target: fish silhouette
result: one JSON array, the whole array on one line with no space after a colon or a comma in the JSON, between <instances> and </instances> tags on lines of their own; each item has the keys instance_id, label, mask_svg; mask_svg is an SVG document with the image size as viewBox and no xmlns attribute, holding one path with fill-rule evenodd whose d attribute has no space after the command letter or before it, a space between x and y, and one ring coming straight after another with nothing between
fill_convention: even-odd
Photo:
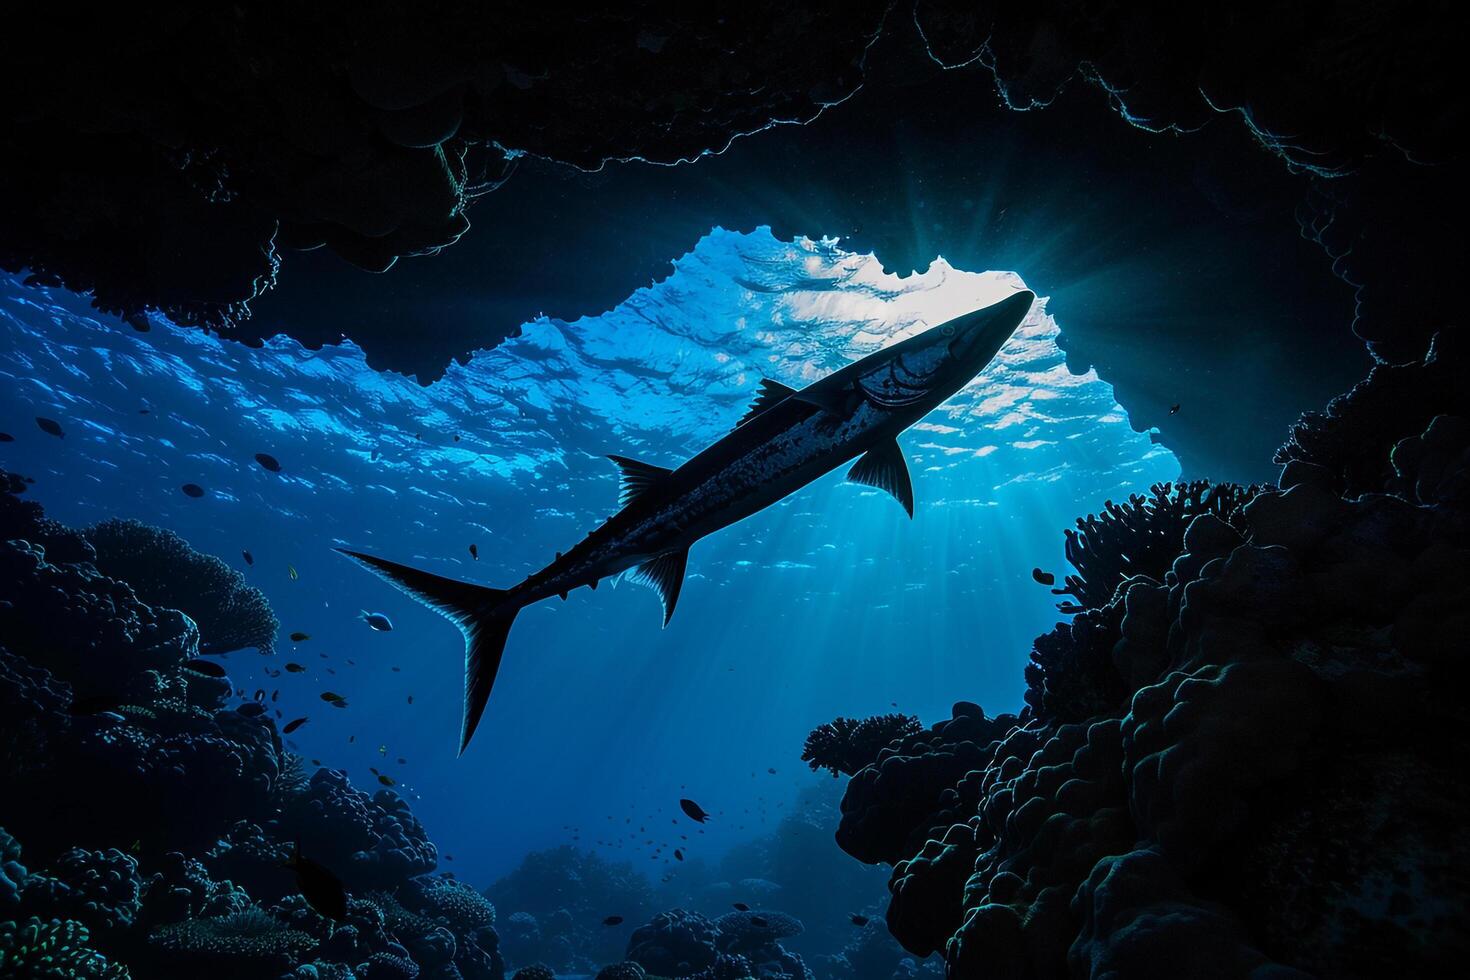
<instances>
[{"instance_id":1,"label":"fish silhouette","mask_svg":"<svg viewBox=\"0 0 1470 980\"><path fill-rule=\"evenodd\" d=\"M1020 290L1004 300L949 321L865 357L800 390L766 378L746 415L722 438L674 470L622 456L610 457L621 473L620 510L578 544L510 589L495 589L459 581L350 549L336 549L450 619L464 634L465 689L460 745L463 754L485 709L513 622L521 608L622 573L655 589L662 600L664 626L669 624L683 585L691 544L774 504L846 462L856 459L847 480L891 494L912 517L912 483L897 437L970 382L989 363L1019 327L1036 297L1030 290Z\"/></svg>"}]
</instances>

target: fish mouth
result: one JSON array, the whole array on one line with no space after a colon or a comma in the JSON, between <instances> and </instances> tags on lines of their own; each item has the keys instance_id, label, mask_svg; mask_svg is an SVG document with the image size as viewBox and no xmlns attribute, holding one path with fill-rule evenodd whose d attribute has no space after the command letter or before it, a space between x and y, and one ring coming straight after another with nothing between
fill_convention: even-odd
<instances>
[{"instance_id":1,"label":"fish mouth","mask_svg":"<svg viewBox=\"0 0 1470 980\"><path fill-rule=\"evenodd\" d=\"M1015 332L1028 314L1036 298L1035 293L1028 289L1022 289L1003 300L945 323L941 329L954 328L954 339L949 342L950 355L958 362L972 366L976 372L988 364Z\"/></svg>"}]
</instances>

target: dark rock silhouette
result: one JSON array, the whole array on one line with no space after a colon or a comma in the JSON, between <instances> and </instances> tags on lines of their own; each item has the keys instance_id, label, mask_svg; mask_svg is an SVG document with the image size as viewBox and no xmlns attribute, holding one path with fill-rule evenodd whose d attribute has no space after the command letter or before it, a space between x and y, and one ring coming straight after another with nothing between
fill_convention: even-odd
<instances>
[{"instance_id":1,"label":"dark rock silhouette","mask_svg":"<svg viewBox=\"0 0 1470 980\"><path fill-rule=\"evenodd\" d=\"M140 599L149 604L184 611L200 629L200 651L215 655L253 646L263 653L272 653L279 624L261 590L247 584L242 574L216 557L197 552L175 533L130 520L107 520L88 529L84 535L96 554L91 562L109 576L128 582Z\"/></svg>"},{"instance_id":2,"label":"dark rock silhouette","mask_svg":"<svg viewBox=\"0 0 1470 980\"><path fill-rule=\"evenodd\" d=\"M1073 590L1078 599L1101 600L1038 641L1028 676L1028 708L1019 716L964 715L894 741L848 783L837 841L854 858L893 864L886 924L914 954L943 953L950 978L1076 975L1245 975L1257 970L1350 977L1444 972L1470 952L1454 921L1470 904L1465 880L1447 871L1470 858L1454 817L1470 794L1455 750L1467 723L1459 643L1469 626L1470 596L1460 572L1470 555L1464 488L1470 469L1465 421L1434 414L1442 394L1430 385L1388 396L1397 372L1383 370L1346 400L1323 426L1333 439L1291 458L1278 489L1229 490L1242 507L1204 508L1188 519L1170 560L1132 574L1123 572L1133 522L1121 516L1102 544L1067 551L1093 569L1078 577L1116 585ZM1360 445L1352 432L1365 400L1382 397L1398 430L1375 414ZM1358 446L1378 446L1382 460L1356 455Z\"/></svg>"},{"instance_id":3,"label":"dark rock silhouette","mask_svg":"<svg viewBox=\"0 0 1470 980\"><path fill-rule=\"evenodd\" d=\"M193 621L225 624L238 615L238 588L161 581L210 569L217 560L193 552L180 538L139 524L105 526L96 544L45 519L39 507L17 499L26 481L0 471L0 476L0 678L0 888L0 974L126 980L130 966L141 976L207 975L222 978L462 977L466 980L505 980L492 904L475 891L435 869L438 852L402 797L356 790L341 771L322 768L308 776L302 759L285 750L270 714L236 711L228 675L194 668L201 637ZM334 924L311 909L282 864L296 842L343 880L349 891L344 921ZM148 545L136 561L150 596L181 595L191 614L145 602L129 583L102 573L93 563L124 540ZM258 593L245 620L257 626L275 619Z\"/></svg>"}]
</instances>

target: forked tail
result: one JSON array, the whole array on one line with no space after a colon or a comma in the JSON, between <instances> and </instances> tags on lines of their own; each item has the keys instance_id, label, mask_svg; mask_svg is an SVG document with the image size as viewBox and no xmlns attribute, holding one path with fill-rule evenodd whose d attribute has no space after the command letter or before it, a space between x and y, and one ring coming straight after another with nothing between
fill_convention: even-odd
<instances>
[{"instance_id":1,"label":"forked tail","mask_svg":"<svg viewBox=\"0 0 1470 980\"><path fill-rule=\"evenodd\" d=\"M358 552L337 548L339 552L357 561L403 591L444 615L458 626L465 638L465 682L460 754L464 751L483 713L500 665L508 634L520 607L504 608L505 590L488 588L444 577Z\"/></svg>"}]
</instances>

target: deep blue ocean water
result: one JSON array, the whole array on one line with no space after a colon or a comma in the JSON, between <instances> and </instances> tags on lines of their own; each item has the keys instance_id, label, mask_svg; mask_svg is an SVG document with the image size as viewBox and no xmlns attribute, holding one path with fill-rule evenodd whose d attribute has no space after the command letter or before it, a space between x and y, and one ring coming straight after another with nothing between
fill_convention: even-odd
<instances>
[{"instance_id":1,"label":"deep blue ocean water","mask_svg":"<svg viewBox=\"0 0 1470 980\"><path fill-rule=\"evenodd\" d=\"M961 272L941 260L903 279L829 241L779 241L763 230L747 235L713 230L672 273L604 314L572 322L531 318L520 336L474 357L431 386L372 370L351 342L313 352L280 338L258 351L156 320L144 334L91 310L84 298L0 278L0 432L0 467L37 478L31 492L57 520L79 526L117 515L159 524L243 569L242 548L255 555L247 576L268 595L283 626L276 657L231 653L228 670L242 687L279 689L283 718L310 717L292 739L300 751L371 785L370 766L392 774L457 874L482 885L515 866L528 850L569 842L666 873L670 843L705 861L773 827L801 788L819 779L797 759L807 731L834 716L900 711L945 718L957 692L995 713L1019 709L1029 642L1058 619L1053 596L1030 579L1033 565L1062 573L1062 529L1103 502L1178 476L1176 458L1131 427L1103 381L1068 373L1044 299L985 374L900 439L916 484L913 521L888 497L831 475L762 513L695 546L677 613L664 631L657 596L630 582L527 608L515 623L491 704L467 753L458 759L462 641L452 625L330 551L338 543L483 584L505 588L546 563L616 509L617 477L608 452L673 467L735 425L763 375L798 387L879 347L1007 295L1021 283L1016 274ZM697 799L715 818L685 845L672 818L681 796ZM358 617L361 609L387 613L397 628L374 633ZM318 699L323 689L343 693L351 706L336 711ZM282 473L266 472L252 457L264 451L281 460ZM39 431L36 415L60 421L63 440ZM267 678L288 659L309 671ZM206 488L198 500L179 491L186 482Z\"/></svg>"}]
</instances>

